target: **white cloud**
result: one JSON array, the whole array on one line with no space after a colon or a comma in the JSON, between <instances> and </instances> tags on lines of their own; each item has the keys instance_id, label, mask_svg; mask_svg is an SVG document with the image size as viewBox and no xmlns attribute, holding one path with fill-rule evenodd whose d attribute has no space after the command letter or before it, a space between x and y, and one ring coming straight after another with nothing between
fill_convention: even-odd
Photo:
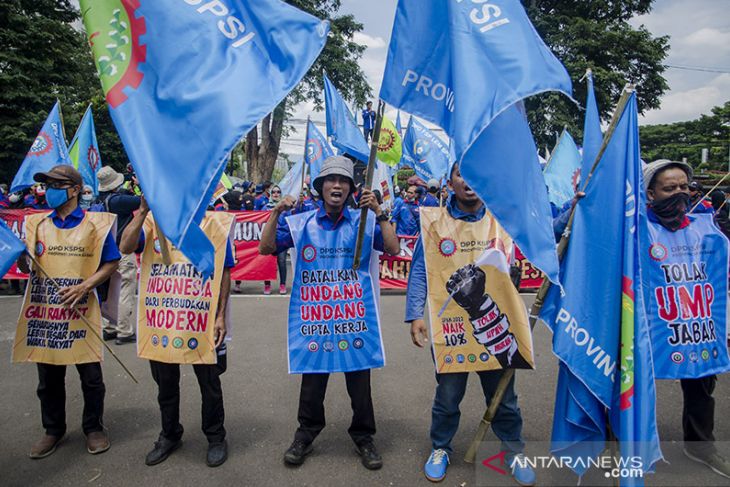
<instances>
[{"instance_id":1,"label":"white cloud","mask_svg":"<svg viewBox=\"0 0 730 487\"><path fill-rule=\"evenodd\" d=\"M362 32L356 32L353 36L353 40L357 43L362 45L366 45L370 49L382 49L387 47L386 41L381 37L374 37L366 34Z\"/></svg>"},{"instance_id":2,"label":"white cloud","mask_svg":"<svg viewBox=\"0 0 730 487\"><path fill-rule=\"evenodd\" d=\"M672 122L689 120L697 118L702 114L709 114L712 107L722 105L727 101L730 91L730 74L722 74L717 76L708 83L694 88L682 91L674 90L664 96L660 110L653 110L646 113L642 118L641 123L646 124L673 123Z\"/></svg>"}]
</instances>

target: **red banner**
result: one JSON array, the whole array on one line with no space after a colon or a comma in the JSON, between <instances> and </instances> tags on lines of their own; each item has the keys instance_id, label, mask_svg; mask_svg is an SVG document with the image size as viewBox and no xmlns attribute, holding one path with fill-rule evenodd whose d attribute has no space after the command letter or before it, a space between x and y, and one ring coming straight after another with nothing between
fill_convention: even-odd
<instances>
[{"instance_id":1,"label":"red banner","mask_svg":"<svg viewBox=\"0 0 730 487\"><path fill-rule=\"evenodd\" d=\"M21 209L5 209L0 211L0 219L4 220L4 221L17 237L24 241L25 239L25 215L49 210ZM2 278L7 279L27 279L28 275L20 272L14 263L6 275Z\"/></svg>"},{"instance_id":2,"label":"red banner","mask_svg":"<svg viewBox=\"0 0 730 487\"><path fill-rule=\"evenodd\" d=\"M276 256L271 255L265 256L259 254L258 248L263 229L269 218L271 212L261 211L235 211L236 220L234 228L233 239L235 254L236 265L231 272L232 280L247 281L276 280L277 276Z\"/></svg>"},{"instance_id":3,"label":"red banner","mask_svg":"<svg viewBox=\"0 0 730 487\"><path fill-rule=\"evenodd\" d=\"M536 290L541 286L544 280L544 274L530 263L521 252L516 246L515 256L521 267L521 275L520 290Z\"/></svg>"},{"instance_id":4,"label":"red banner","mask_svg":"<svg viewBox=\"0 0 730 487\"><path fill-rule=\"evenodd\" d=\"M385 254L380 255L380 285L382 289L406 289L409 275L413 252L418 237L412 236L398 236L400 243L400 253L396 256L392 256Z\"/></svg>"}]
</instances>

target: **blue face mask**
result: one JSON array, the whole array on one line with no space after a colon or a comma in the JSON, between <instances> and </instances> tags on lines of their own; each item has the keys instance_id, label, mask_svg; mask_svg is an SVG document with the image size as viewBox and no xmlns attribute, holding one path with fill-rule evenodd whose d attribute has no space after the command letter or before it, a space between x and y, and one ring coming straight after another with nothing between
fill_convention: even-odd
<instances>
[{"instance_id":1,"label":"blue face mask","mask_svg":"<svg viewBox=\"0 0 730 487\"><path fill-rule=\"evenodd\" d=\"M68 194L67 189L47 188L45 197L49 207L53 208L57 208L61 206L68 201Z\"/></svg>"}]
</instances>

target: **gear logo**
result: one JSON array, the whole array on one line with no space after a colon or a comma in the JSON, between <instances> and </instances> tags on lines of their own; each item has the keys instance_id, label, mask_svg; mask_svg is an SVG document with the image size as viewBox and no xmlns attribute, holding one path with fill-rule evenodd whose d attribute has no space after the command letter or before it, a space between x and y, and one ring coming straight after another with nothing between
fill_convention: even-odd
<instances>
[{"instance_id":1,"label":"gear logo","mask_svg":"<svg viewBox=\"0 0 730 487\"><path fill-rule=\"evenodd\" d=\"M38 257L42 256L45 252L45 246L44 242L40 241L37 241L35 247L35 253L37 257Z\"/></svg>"},{"instance_id":2,"label":"gear logo","mask_svg":"<svg viewBox=\"0 0 730 487\"><path fill-rule=\"evenodd\" d=\"M453 239L449 238L443 238L439 243L439 251L443 257L449 257L453 255L456 251L456 243Z\"/></svg>"},{"instance_id":3,"label":"gear logo","mask_svg":"<svg viewBox=\"0 0 730 487\"><path fill-rule=\"evenodd\" d=\"M27 155L39 157L44 155L50 152L53 148L53 143L51 137L47 133L42 131L38 135L34 141Z\"/></svg>"},{"instance_id":4,"label":"gear logo","mask_svg":"<svg viewBox=\"0 0 730 487\"><path fill-rule=\"evenodd\" d=\"M108 103L112 109L117 108L128 99L124 89L138 89L145 75L138 69L146 62L147 52L146 46L141 45L140 38L147 33L146 20L138 15L141 4L140 0L115 0L104 2L96 2L83 13L83 18L86 29L90 34L88 39L96 60L97 68Z\"/></svg>"},{"instance_id":5,"label":"gear logo","mask_svg":"<svg viewBox=\"0 0 730 487\"><path fill-rule=\"evenodd\" d=\"M92 170L96 171L97 167L99 166L100 160L100 156L98 151L96 147L90 146L87 152L87 157L88 163Z\"/></svg>"},{"instance_id":6,"label":"gear logo","mask_svg":"<svg viewBox=\"0 0 730 487\"><path fill-rule=\"evenodd\" d=\"M654 261L660 262L666 259L668 255L668 252L666 247L660 243L656 243L651 246L649 250L650 256Z\"/></svg>"},{"instance_id":7,"label":"gear logo","mask_svg":"<svg viewBox=\"0 0 730 487\"><path fill-rule=\"evenodd\" d=\"M306 245L302 250L302 257L305 262L312 262L316 259L317 253L316 249L314 246L310 245Z\"/></svg>"},{"instance_id":8,"label":"gear logo","mask_svg":"<svg viewBox=\"0 0 730 487\"><path fill-rule=\"evenodd\" d=\"M386 127L381 127L381 131L380 136L378 143L378 152L387 152L391 150L395 145L396 141L396 136L395 132L391 129Z\"/></svg>"},{"instance_id":9,"label":"gear logo","mask_svg":"<svg viewBox=\"0 0 730 487\"><path fill-rule=\"evenodd\" d=\"M671 355L671 360L676 364L680 364L685 361L684 360L684 355L680 352L673 352Z\"/></svg>"}]
</instances>

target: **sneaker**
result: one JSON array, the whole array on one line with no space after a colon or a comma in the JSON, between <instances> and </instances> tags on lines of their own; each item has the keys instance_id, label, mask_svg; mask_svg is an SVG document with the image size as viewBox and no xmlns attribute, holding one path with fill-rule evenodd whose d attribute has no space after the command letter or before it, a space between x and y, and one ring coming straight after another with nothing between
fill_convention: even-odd
<instances>
[{"instance_id":1,"label":"sneaker","mask_svg":"<svg viewBox=\"0 0 730 487\"><path fill-rule=\"evenodd\" d=\"M284 295L288 292L287 291L286 285L282 284L279 287L279 293L280 295Z\"/></svg>"},{"instance_id":2,"label":"sneaker","mask_svg":"<svg viewBox=\"0 0 730 487\"><path fill-rule=\"evenodd\" d=\"M105 330L103 330L103 339L104 341L108 341L113 340L117 338L118 333L117 331L113 331L109 332Z\"/></svg>"},{"instance_id":3,"label":"sneaker","mask_svg":"<svg viewBox=\"0 0 730 487\"><path fill-rule=\"evenodd\" d=\"M117 345L121 345L129 343L135 343L136 341L136 334L132 334L132 335L125 337L117 337L115 341L116 346Z\"/></svg>"},{"instance_id":4,"label":"sneaker","mask_svg":"<svg viewBox=\"0 0 730 487\"><path fill-rule=\"evenodd\" d=\"M271 285L269 284L265 284L264 287L264 295L270 295L271 293Z\"/></svg>"},{"instance_id":5,"label":"sneaker","mask_svg":"<svg viewBox=\"0 0 730 487\"><path fill-rule=\"evenodd\" d=\"M441 482L445 477L449 462L449 457L447 452L443 449L433 449L424 467L424 473L427 479L433 482Z\"/></svg>"},{"instance_id":6,"label":"sneaker","mask_svg":"<svg viewBox=\"0 0 730 487\"><path fill-rule=\"evenodd\" d=\"M523 453L520 453L515 455L511 462L511 472L513 477L518 484L524 486L531 486L535 485L536 479L535 471L526 463Z\"/></svg>"},{"instance_id":7,"label":"sneaker","mask_svg":"<svg viewBox=\"0 0 730 487\"><path fill-rule=\"evenodd\" d=\"M30 459L39 459L47 457L54 453L57 447L66 436L56 436L45 434L41 439L32 446L29 455Z\"/></svg>"},{"instance_id":8,"label":"sneaker","mask_svg":"<svg viewBox=\"0 0 730 487\"><path fill-rule=\"evenodd\" d=\"M206 460L206 464L210 467L216 467L222 465L227 459L228 453L228 449L227 442L228 441L224 440L220 442L209 443Z\"/></svg>"},{"instance_id":9,"label":"sneaker","mask_svg":"<svg viewBox=\"0 0 730 487\"><path fill-rule=\"evenodd\" d=\"M169 455L182 445L182 439L175 442L164 438L161 438L154 443L154 448L147 455L145 459L145 465L152 466L161 463L167 459Z\"/></svg>"},{"instance_id":10,"label":"sneaker","mask_svg":"<svg viewBox=\"0 0 730 487\"><path fill-rule=\"evenodd\" d=\"M369 441L361 445L356 445L356 453L361 456L361 461L363 465L366 468L370 470L377 470L382 468L383 463L382 458L377 451L373 442Z\"/></svg>"},{"instance_id":11,"label":"sneaker","mask_svg":"<svg viewBox=\"0 0 730 487\"><path fill-rule=\"evenodd\" d=\"M284 455L284 463L291 466L298 466L304 463L305 457L313 451L313 447L312 443L306 443L300 440L295 439Z\"/></svg>"},{"instance_id":12,"label":"sneaker","mask_svg":"<svg viewBox=\"0 0 730 487\"><path fill-rule=\"evenodd\" d=\"M99 454L109 450L110 446L110 442L107 433L104 431L97 431L93 432L90 432L87 436L86 444L88 453L93 454Z\"/></svg>"},{"instance_id":13,"label":"sneaker","mask_svg":"<svg viewBox=\"0 0 730 487\"><path fill-rule=\"evenodd\" d=\"M685 455L692 460L705 465L719 475L730 479L730 462L715 452L702 453L692 452L685 446L684 451Z\"/></svg>"}]
</instances>

